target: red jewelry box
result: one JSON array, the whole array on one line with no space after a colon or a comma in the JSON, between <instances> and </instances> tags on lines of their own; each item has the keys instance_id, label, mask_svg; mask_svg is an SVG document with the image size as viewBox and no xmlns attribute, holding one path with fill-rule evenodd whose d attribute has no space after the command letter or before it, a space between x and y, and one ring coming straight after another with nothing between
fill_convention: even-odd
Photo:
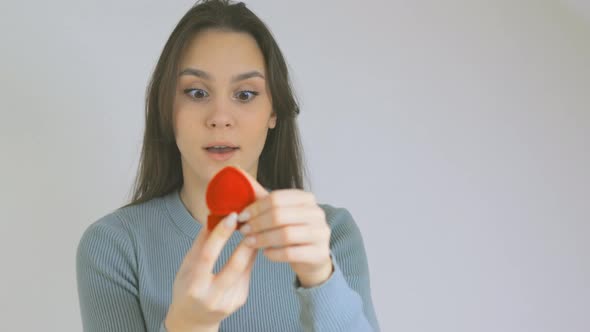
<instances>
[{"instance_id":1,"label":"red jewelry box","mask_svg":"<svg viewBox=\"0 0 590 332\"><path fill-rule=\"evenodd\" d=\"M255 201L255 196L254 189L245 175L239 170L232 166L227 166L221 170L212 178L207 187L206 196L206 202L210 212L207 222L208 231L212 231L221 220L232 212L240 213L242 210ZM237 230L244 224L238 223Z\"/></svg>"}]
</instances>

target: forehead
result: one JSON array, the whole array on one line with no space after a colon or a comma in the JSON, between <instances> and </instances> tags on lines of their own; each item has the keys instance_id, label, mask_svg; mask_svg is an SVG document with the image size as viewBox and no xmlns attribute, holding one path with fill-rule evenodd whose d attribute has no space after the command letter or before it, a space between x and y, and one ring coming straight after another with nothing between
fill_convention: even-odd
<instances>
[{"instance_id":1,"label":"forehead","mask_svg":"<svg viewBox=\"0 0 590 332\"><path fill-rule=\"evenodd\" d=\"M250 34L241 32L224 31L215 29L207 29L194 36L186 48L180 63L180 71L187 67L196 68L209 72L214 76L223 75L225 73L232 75L239 72L256 69L263 73L265 68L263 55L256 41Z\"/></svg>"}]
</instances>

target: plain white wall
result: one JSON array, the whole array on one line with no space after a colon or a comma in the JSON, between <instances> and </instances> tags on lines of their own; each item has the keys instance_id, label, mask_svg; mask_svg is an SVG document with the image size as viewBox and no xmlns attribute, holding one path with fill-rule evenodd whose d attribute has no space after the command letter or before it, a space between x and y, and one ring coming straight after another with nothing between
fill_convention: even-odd
<instances>
[{"instance_id":1,"label":"plain white wall","mask_svg":"<svg viewBox=\"0 0 590 332\"><path fill-rule=\"evenodd\" d=\"M475 1L471 0L271 1L246 1L270 27L287 57L302 106L300 124L312 177L312 189L320 201L349 208L361 229L369 258L374 303L383 331L590 331L590 19L583 1ZM80 236L87 225L126 202L135 173L142 136L145 86L166 38L193 1L55 1L4 1L0 3L0 157L1 251L0 313L3 331L81 331L75 276L74 254Z\"/></svg>"}]
</instances>

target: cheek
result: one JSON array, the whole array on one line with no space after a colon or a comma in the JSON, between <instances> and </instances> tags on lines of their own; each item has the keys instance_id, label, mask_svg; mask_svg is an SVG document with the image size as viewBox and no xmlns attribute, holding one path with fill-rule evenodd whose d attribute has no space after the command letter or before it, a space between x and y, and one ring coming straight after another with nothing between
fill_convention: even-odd
<instances>
[{"instance_id":1,"label":"cheek","mask_svg":"<svg viewBox=\"0 0 590 332\"><path fill-rule=\"evenodd\" d=\"M177 138L178 139L182 132L183 131L182 126L183 123L187 123L183 119L185 116L185 112L183 112L183 107L182 103L179 98L178 93L175 98L173 103L172 118L172 125L174 130L175 138Z\"/></svg>"},{"instance_id":2,"label":"cheek","mask_svg":"<svg viewBox=\"0 0 590 332\"><path fill-rule=\"evenodd\" d=\"M175 134L176 139L181 139L186 131L186 126L189 122L185 119L186 112L184 112L180 109L178 109L174 111L173 123Z\"/></svg>"},{"instance_id":3,"label":"cheek","mask_svg":"<svg viewBox=\"0 0 590 332\"><path fill-rule=\"evenodd\" d=\"M200 119L195 117L196 113L187 108L179 108L174 111L173 122L174 134L177 146L182 154L188 153L196 146L200 145L198 134L203 131L197 128Z\"/></svg>"},{"instance_id":4,"label":"cheek","mask_svg":"<svg viewBox=\"0 0 590 332\"><path fill-rule=\"evenodd\" d=\"M178 115L176 109L173 109L172 116L172 120L171 118L173 131L174 135L174 137L177 141L178 137L179 128L178 121Z\"/></svg>"},{"instance_id":5,"label":"cheek","mask_svg":"<svg viewBox=\"0 0 590 332\"><path fill-rule=\"evenodd\" d=\"M268 117L261 112L258 114L250 114L241 118L240 121L240 135L243 145L248 147L251 153L259 154L262 150L264 146L268 128Z\"/></svg>"},{"instance_id":6,"label":"cheek","mask_svg":"<svg viewBox=\"0 0 590 332\"><path fill-rule=\"evenodd\" d=\"M249 136L254 137L258 140L265 137L269 128L268 129L269 122L269 117L267 113L261 112L254 115L246 121L249 123L246 125L247 131L251 133Z\"/></svg>"},{"instance_id":7,"label":"cheek","mask_svg":"<svg viewBox=\"0 0 590 332\"><path fill-rule=\"evenodd\" d=\"M268 133L269 129L268 124L268 120L269 120L268 116L264 116L266 117L261 117L261 119L259 119L259 124L257 128L256 136L255 140L258 147L259 152L261 152L264 147Z\"/></svg>"}]
</instances>

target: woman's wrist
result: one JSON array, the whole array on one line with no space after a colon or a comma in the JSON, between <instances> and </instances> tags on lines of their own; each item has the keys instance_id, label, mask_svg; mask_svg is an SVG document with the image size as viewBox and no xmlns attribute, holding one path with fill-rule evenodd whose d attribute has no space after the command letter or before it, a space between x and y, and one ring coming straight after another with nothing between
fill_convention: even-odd
<instances>
[{"instance_id":1,"label":"woman's wrist","mask_svg":"<svg viewBox=\"0 0 590 332\"><path fill-rule=\"evenodd\" d=\"M312 275L298 276L299 284L304 288L310 288L315 287L327 281L332 275L334 268L332 261L330 260L329 264L326 265L317 272Z\"/></svg>"},{"instance_id":2,"label":"woman's wrist","mask_svg":"<svg viewBox=\"0 0 590 332\"><path fill-rule=\"evenodd\" d=\"M218 332L220 324L210 325L193 325L187 326L186 323L175 321L172 317L167 316L164 322L164 326L167 332Z\"/></svg>"}]
</instances>

